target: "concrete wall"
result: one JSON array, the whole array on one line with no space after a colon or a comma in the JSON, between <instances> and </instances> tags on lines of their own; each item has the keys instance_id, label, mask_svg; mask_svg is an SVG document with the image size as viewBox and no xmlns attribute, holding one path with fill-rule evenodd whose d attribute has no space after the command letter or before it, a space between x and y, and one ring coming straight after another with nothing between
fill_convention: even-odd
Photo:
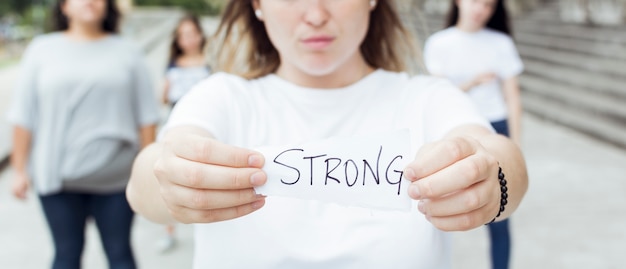
<instances>
[{"instance_id":1,"label":"concrete wall","mask_svg":"<svg viewBox=\"0 0 626 269\"><path fill-rule=\"evenodd\" d=\"M608 25L619 25L625 23L626 0L559 0L561 11L560 16L563 21L581 24Z\"/></svg>"},{"instance_id":2,"label":"concrete wall","mask_svg":"<svg viewBox=\"0 0 626 269\"><path fill-rule=\"evenodd\" d=\"M620 25L626 23L626 0L557 0L560 7L560 17L562 21L579 24L602 25ZM400 2L412 1L418 3L426 13L433 14L447 14L451 0L400 0ZM506 0L509 12L515 16L531 10L536 7L542 2L553 2L556 0Z\"/></svg>"},{"instance_id":3,"label":"concrete wall","mask_svg":"<svg viewBox=\"0 0 626 269\"><path fill-rule=\"evenodd\" d=\"M448 11L452 0L413 0L414 2L418 2L422 5L425 12L432 14L446 14ZM532 9L537 6L540 0L506 0L506 6L509 12L514 15L517 15Z\"/></svg>"}]
</instances>

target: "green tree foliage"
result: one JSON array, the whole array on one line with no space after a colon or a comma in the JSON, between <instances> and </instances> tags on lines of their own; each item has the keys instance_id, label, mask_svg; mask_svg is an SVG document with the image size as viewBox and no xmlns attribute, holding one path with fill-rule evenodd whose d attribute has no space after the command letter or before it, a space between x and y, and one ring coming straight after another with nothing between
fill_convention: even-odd
<instances>
[{"instance_id":1,"label":"green tree foliage","mask_svg":"<svg viewBox=\"0 0 626 269\"><path fill-rule=\"evenodd\" d=\"M35 4L36 0L0 0L0 17L9 14L21 14L25 12L31 5Z\"/></svg>"},{"instance_id":2,"label":"green tree foliage","mask_svg":"<svg viewBox=\"0 0 626 269\"><path fill-rule=\"evenodd\" d=\"M219 14L224 1L227 0L135 0L135 4L138 6L163 6L180 7L184 9L189 12L202 15L207 14L214 15Z\"/></svg>"}]
</instances>

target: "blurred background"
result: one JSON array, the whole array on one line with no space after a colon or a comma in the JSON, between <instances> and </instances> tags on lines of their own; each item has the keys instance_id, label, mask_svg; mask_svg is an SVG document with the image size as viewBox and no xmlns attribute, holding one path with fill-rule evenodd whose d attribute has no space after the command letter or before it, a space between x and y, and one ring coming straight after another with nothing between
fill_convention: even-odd
<instances>
[{"instance_id":1,"label":"blurred background","mask_svg":"<svg viewBox=\"0 0 626 269\"><path fill-rule=\"evenodd\" d=\"M626 228L626 165L626 0L508 0L507 7L511 14L514 38L526 69L520 79L524 109L522 146L530 172L530 188L522 205L512 219L513 243L512 268L626 268ZM32 38L49 30L51 0L0 0L0 268L47 268L52 256L52 245L39 204L32 192L27 202L17 202L10 194L11 172L7 164L11 146L11 128L4 117L11 101L12 88L18 74L21 54ZM208 35L216 28L225 0L117 0L124 15L122 35L133 41L143 50L155 83L155 96L159 96L161 79L167 64L168 47L176 22L188 11L201 16L204 28ZM156 239L163 234L163 228L137 216L133 233L133 243L140 268L190 268L193 248L192 227L180 225L177 232L179 242L176 248L163 254L155 250ZM432 33L442 29L450 0L396 0L403 18L422 43ZM489 268L487 230L480 228L466 233L452 233L454 268ZM95 229L90 225L84 259L85 268L106 268L106 262Z\"/></svg>"}]
</instances>

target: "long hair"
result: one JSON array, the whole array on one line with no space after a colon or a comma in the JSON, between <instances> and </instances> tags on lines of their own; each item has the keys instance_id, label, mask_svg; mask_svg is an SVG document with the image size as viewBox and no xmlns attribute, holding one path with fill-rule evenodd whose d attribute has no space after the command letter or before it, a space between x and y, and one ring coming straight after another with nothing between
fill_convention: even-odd
<instances>
[{"instance_id":1,"label":"long hair","mask_svg":"<svg viewBox=\"0 0 626 269\"><path fill-rule=\"evenodd\" d=\"M255 16L251 0L231 0L226 6L219 26L214 37L218 46L214 56L217 63L217 69L242 76L246 78L257 78L275 72L280 64L279 53L269 39L263 22L259 21ZM407 71L411 61L418 61L417 47L414 38L403 25L396 11L392 0L379 0L375 9L371 11L369 26L364 40L360 46L360 51L367 63L374 68L380 68L392 71Z\"/></svg>"},{"instance_id":2,"label":"long hair","mask_svg":"<svg viewBox=\"0 0 626 269\"><path fill-rule=\"evenodd\" d=\"M185 22L191 22L195 26L197 30L200 34L202 38L201 41L201 48L204 49L206 42L206 38L203 31L202 27L197 16L190 14L188 14L181 19L177 25L174 31L170 48L169 60L168 64L173 64L180 55L184 54L178 43L178 37L179 35L178 30L181 24Z\"/></svg>"},{"instance_id":3,"label":"long hair","mask_svg":"<svg viewBox=\"0 0 626 269\"><path fill-rule=\"evenodd\" d=\"M505 5L504 0L497 0L497 2L493 13L486 25L486 27L503 33L512 37L513 36L508 15L506 9ZM450 9L447 20L446 27L450 27L455 25L458 23L459 15L459 9L456 0L451 0L451 4Z\"/></svg>"},{"instance_id":4,"label":"long hair","mask_svg":"<svg viewBox=\"0 0 626 269\"><path fill-rule=\"evenodd\" d=\"M114 0L107 0L106 7L105 17L102 23L102 30L107 33L118 33L119 22L121 15ZM62 7L66 0L58 0L55 5L53 9L53 17L56 31L66 31L69 27L69 19L63 14Z\"/></svg>"}]
</instances>

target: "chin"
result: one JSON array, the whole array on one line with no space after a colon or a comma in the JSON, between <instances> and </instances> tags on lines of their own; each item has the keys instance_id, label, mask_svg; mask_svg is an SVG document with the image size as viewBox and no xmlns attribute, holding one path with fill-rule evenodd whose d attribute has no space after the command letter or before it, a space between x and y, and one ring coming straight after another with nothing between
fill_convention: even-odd
<instances>
[{"instance_id":1,"label":"chin","mask_svg":"<svg viewBox=\"0 0 626 269\"><path fill-rule=\"evenodd\" d=\"M311 76L320 77L326 76L331 74L337 70L337 68L325 67L327 68L317 67L309 67L307 68L301 68L302 71L307 74Z\"/></svg>"},{"instance_id":2,"label":"chin","mask_svg":"<svg viewBox=\"0 0 626 269\"><path fill-rule=\"evenodd\" d=\"M325 61L309 61L311 62L304 63L300 65L300 69L304 72L312 76L324 76L329 75L338 70L340 65L338 63Z\"/></svg>"}]
</instances>

